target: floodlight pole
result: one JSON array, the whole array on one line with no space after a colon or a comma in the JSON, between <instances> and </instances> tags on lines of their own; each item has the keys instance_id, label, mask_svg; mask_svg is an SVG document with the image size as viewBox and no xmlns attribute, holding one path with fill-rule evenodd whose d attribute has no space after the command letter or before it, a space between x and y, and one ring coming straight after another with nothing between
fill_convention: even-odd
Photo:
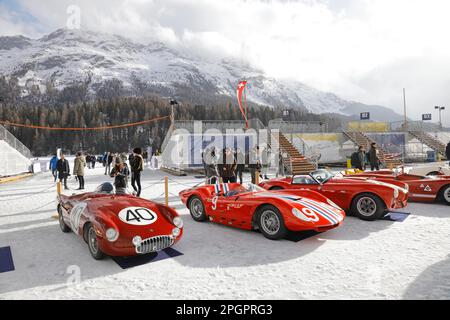
<instances>
[{"instance_id":1,"label":"floodlight pole","mask_svg":"<svg viewBox=\"0 0 450 320\"><path fill-rule=\"evenodd\" d=\"M407 89L403 88L403 94L404 110L404 131L407 132L408 130L407 112L406 95L406 90Z\"/></svg>"},{"instance_id":2,"label":"floodlight pole","mask_svg":"<svg viewBox=\"0 0 450 320\"><path fill-rule=\"evenodd\" d=\"M172 127L175 123L175 118L174 107L175 105L179 105L179 104L176 100L172 100L170 101L171 109L171 117Z\"/></svg>"},{"instance_id":3,"label":"floodlight pole","mask_svg":"<svg viewBox=\"0 0 450 320\"><path fill-rule=\"evenodd\" d=\"M439 111L439 127L441 131L443 127L442 122L442 110L443 112L446 108L442 106L435 106L435 109Z\"/></svg>"}]
</instances>

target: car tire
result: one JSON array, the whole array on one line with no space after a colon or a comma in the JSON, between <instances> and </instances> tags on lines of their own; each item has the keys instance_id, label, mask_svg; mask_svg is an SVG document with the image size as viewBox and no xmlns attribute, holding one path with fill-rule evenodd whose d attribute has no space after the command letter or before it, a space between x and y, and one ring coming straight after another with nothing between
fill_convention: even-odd
<instances>
[{"instance_id":1,"label":"car tire","mask_svg":"<svg viewBox=\"0 0 450 320\"><path fill-rule=\"evenodd\" d=\"M207 216L205 210L205 208L202 201L199 197L195 196L189 200L189 209L191 216L195 221L200 222L204 222L207 220Z\"/></svg>"},{"instance_id":2,"label":"car tire","mask_svg":"<svg viewBox=\"0 0 450 320\"><path fill-rule=\"evenodd\" d=\"M285 189L279 186L275 186L271 188L268 190L273 191L279 190L283 190Z\"/></svg>"},{"instance_id":3,"label":"car tire","mask_svg":"<svg viewBox=\"0 0 450 320\"><path fill-rule=\"evenodd\" d=\"M267 239L274 240L279 240L284 238L287 236L288 232L287 228L285 227L284 220L278 209L271 205L266 205L258 210L257 219L257 224L260 231Z\"/></svg>"},{"instance_id":4,"label":"car tire","mask_svg":"<svg viewBox=\"0 0 450 320\"><path fill-rule=\"evenodd\" d=\"M367 221L374 221L380 219L383 215L385 213L386 209L384 202L377 196L373 194L367 193L363 193L354 198L351 208L351 213L362 220Z\"/></svg>"},{"instance_id":5,"label":"car tire","mask_svg":"<svg viewBox=\"0 0 450 320\"><path fill-rule=\"evenodd\" d=\"M91 223L87 227L87 242L90 253L92 257L96 260L101 260L105 258L105 255L101 250L98 245L98 238L94 227Z\"/></svg>"},{"instance_id":6,"label":"car tire","mask_svg":"<svg viewBox=\"0 0 450 320\"><path fill-rule=\"evenodd\" d=\"M443 187L440 193L440 199L445 203L448 205L450 205L450 185L448 185Z\"/></svg>"},{"instance_id":7,"label":"car tire","mask_svg":"<svg viewBox=\"0 0 450 320\"><path fill-rule=\"evenodd\" d=\"M69 233L71 232L71 228L68 226L67 225L64 221L63 215L62 211L61 206L59 203L57 208L58 214L58 219L60 228L63 233Z\"/></svg>"}]
</instances>

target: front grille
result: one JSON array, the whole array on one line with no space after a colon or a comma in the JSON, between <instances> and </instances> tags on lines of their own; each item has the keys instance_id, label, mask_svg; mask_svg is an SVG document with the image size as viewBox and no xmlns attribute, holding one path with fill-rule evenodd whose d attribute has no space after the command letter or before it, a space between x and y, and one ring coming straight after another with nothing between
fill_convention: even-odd
<instances>
[{"instance_id":1,"label":"front grille","mask_svg":"<svg viewBox=\"0 0 450 320\"><path fill-rule=\"evenodd\" d=\"M139 254L144 254L161 251L173 245L175 240L172 236L158 236L156 237L155 237L143 240L141 244L140 245L136 247L136 252Z\"/></svg>"}]
</instances>

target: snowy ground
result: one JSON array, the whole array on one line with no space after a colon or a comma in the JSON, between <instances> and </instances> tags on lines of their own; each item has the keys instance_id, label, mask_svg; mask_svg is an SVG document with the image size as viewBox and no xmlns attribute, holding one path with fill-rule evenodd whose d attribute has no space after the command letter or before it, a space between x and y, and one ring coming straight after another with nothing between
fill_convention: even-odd
<instances>
[{"instance_id":1,"label":"snowy ground","mask_svg":"<svg viewBox=\"0 0 450 320\"><path fill-rule=\"evenodd\" d=\"M341 228L323 234L297 243L286 240L276 242L267 240L259 233L242 231L211 223L201 224L194 222L176 196L171 196L170 203L184 216L185 236L174 248L185 254L178 257L123 270L110 258L99 262L92 259L85 244L72 234L62 234L56 221L50 217L56 213L55 199L56 189L48 172L15 183L0 185L0 247L11 247L16 271L0 273L0 299L206 299L427 299L431 298L450 299L450 207L437 204L412 204L404 210L413 214L403 223L383 221L364 222L350 216ZM154 199L160 197L164 185L150 186L164 177L162 172L145 170L143 197ZM103 175L103 167L93 170L87 170L86 187L90 190L109 178ZM170 192L174 194L201 181L193 177L170 177L182 184L171 183ZM69 186L76 189L75 181L71 180ZM81 282L76 282L79 270Z\"/></svg>"}]
</instances>

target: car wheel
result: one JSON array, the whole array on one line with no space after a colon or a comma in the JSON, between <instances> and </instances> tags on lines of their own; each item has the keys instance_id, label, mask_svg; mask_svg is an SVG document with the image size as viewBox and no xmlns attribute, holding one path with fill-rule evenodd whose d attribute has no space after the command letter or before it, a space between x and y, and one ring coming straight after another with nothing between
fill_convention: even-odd
<instances>
[{"instance_id":1,"label":"car wheel","mask_svg":"<svg viewBox=\"0 0 450 320\"><path fill-rule=\"evenodd\" d=\"M271 191L281 190L285 190L283 188L278 186L275 186L269 189Z\"/></svg>"},{"instance_id":2,"label":"car wheel","mask_svg":"<svg viewBox=\"0 0 450 320\"><path fill-rule=\"evenodd\" d=\"M381 218L385 211L385 205L383 201L377 196L372 194L360 194L354 199L352 204L351 211L354 215L363 220L368 221L372 221L377 220Z\"/></svg>"},{"instance_id":3,"label":"car wheel","mask_svg":"<svg viewBox=\"0 0 450 320\"><path fill-rule=\"evenodd\" d=\"M95 229L93 225L89 225L88 227L87 234L87 239L89 250L93 258L97 260L102 260L105 256L105 254L99 248L97 235Z\"/></svg>"},{"instance_id":4,"label":"car wheel","mask_svg":"<svg viewBox=\"0 0 450 320\"><path fill-rule=\"evenodd\" d=\"M207 220L207 216L206 215L204 206L200 198L196 196L194 196L189 202L189 207L190 213L193 219L198 222L203 222Z\"/></svg>"},{"instance_id":5,"label":"car wheel","mask_svg":"<svg viewBox=\"0 0 450 320\"><path fill-rule=\"evenodd\" d=\"M69 226L68 227L64 221L63 215L61 207L61 205L58 205L57 209L58 213L58 217L59 223L60 228L63 233L67 233L71 232L71 230Z\"/></svg>"},{"instance_id":6,"label":"car wheel","mask_svg":"<svg viewBox=\"0 0 450 320\"><path fill-rule=\"evenodd\" d=\"M450 185L448 185L443 188L441 192L441 199L448 205L450 205Z\"/></svg>"},{"instance_id":7,"label":"car wheel","mask_svg":"<svg viewBox=\"0 0 450 320\"><path fill-rule=\"evenodd\" d=\"M259 229L263 235L267 238L271 240L278 240L286 237L288 232L285 226L283 218L278 209L270 205L262 207L259 211L257 219Z\"/></svg>"}]
</instances>

